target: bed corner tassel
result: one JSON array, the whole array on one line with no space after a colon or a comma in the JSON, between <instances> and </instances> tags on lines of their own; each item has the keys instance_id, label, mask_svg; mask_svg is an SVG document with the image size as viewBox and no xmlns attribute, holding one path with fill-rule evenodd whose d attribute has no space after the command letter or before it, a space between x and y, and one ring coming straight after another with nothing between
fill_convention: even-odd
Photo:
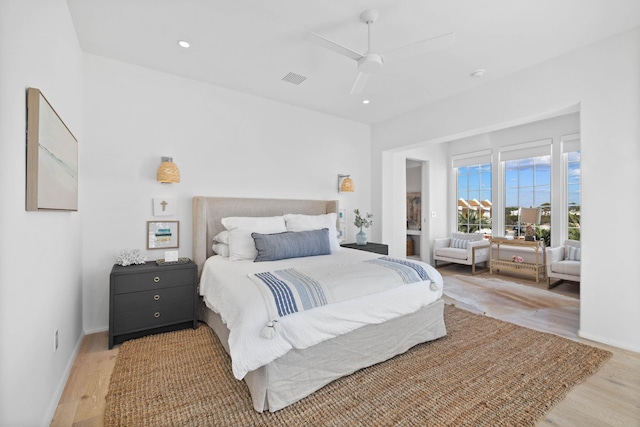
<instances>
[{"instance_id":1,"label":"bed corner tassel","mask_svg":"<svg viewBox=\"0 0 640 427\"><path fill-rule=\"evenodd\" d=\"M266 326L262 329L260 334L262 338L271 339L276 336L276 335L280 330L280 326L277 320L273 320L268 322Z\"/></svg>"},{"instance_id":2,"label":"bed corner tassel","mask_svg":"<svg viewBox=\"0 0 640 427\"><path fill-rule=\"evenodd\" d=\"M433 291L438 291L440 288L439 284L437 282L433 281L431 281L430 286L430 290Z\"/></svg>"}]
</instances>

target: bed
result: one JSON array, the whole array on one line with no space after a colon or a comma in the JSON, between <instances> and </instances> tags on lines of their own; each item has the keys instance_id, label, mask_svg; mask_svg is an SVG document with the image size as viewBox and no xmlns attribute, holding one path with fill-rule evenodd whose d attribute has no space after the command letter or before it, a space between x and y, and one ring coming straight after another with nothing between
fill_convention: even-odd
<instances>
[{"instance_id":1,"label":"bed","mask_svg":"<svg viewBox=\"0 0 640 427\"><path fill-rule=\"evenodd\" d=\"M338 213L338 202L334 200L296 200L194 197L193 202L193 256L200 275L200 292L204 300L201 317L214 331L231 357L235 377L244 380L248 387L255 411L277 411L305 397L336 379L403 353L417 344L446 336L443 314L442 278L433 267L422 264L431 281L430 291L424 291L424 297L416 298L419 283L413 283L388 292L400 293L410 306L388 303L390 294L381 293L317 308L307 311L321 319L337 308L348 314L333 322L325 322L327 329L314 334L313 338L291 338L293 325L305 325L306 318L297 313L274 320L283 331L273 333L269 310L242 317L243 322L250 321L254 329L263 324L261 334L266 331L275 335L257 337L257 330L248 338L237 331L238 318L233 317L241 310L228 308L231 293L239 288L252 292L257 285L249 283L259 272L286 268L292 263L303 268L326 268L336 261L344 265L359 263L378 263L380 255L346 248L332 248L328 255L263 262L235 261L214 252L214 238L224 231L223 218L236 217L273 217L295 214L312 217ZM248 362L239 356L237 348L250 340L264 342L264 347L256 357L262 360ZM356 305L368 321L349 316L357 311ZM383 311L384 319L373 316ZM227 281L233 281L233 286L221 285ZM377 307L368 313L366 307ZM333 230L338 227L337 218ZM422 284L424 290L430 286Z\"/></svg>"}]
</instances>

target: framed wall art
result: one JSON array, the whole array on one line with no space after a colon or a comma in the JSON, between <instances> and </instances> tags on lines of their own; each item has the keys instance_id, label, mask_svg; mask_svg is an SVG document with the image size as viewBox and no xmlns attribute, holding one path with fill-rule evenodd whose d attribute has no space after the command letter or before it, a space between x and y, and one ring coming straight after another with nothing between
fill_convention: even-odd
<instances>
[{"instance_id":1,"label":"framed wall art","mask_svg":"<svg viewBox=\"0 0 640 427\"><path fill-rule=\"evenodd\" d=\"M176 211L175 206L175 202L173 198L153 198L153 216L174 216Z\"/></svg>"},{"instance_id":2,"label":"framed wall art","mask_svg":"<svg viewBox=\"0 0 640 427\"><path fill-rule=\"evenodd\" d=\"M421 192L407 192L407 228L421 230Z\"/></svg>"},{"instance_id":3,"label":"framed wall art","mask_svg":"<svg viewBox=\"0 0 640 427\"><path fill-rule=\"evenodd\" d=\"M147 249L156 249L179 248L179 221L147 221Z\"/></svg>"},{"instance_id":4,"label":"framed wall art","mask_svg":"<svg viewBox=\"0 0 640 427\"><path fill-rule=\"evenodd\" d=\"M71 132L38 88L27 88L27 132L26 211L52 210L73 211L78 211L78 142Z\"/></svg>"}]
</instances>

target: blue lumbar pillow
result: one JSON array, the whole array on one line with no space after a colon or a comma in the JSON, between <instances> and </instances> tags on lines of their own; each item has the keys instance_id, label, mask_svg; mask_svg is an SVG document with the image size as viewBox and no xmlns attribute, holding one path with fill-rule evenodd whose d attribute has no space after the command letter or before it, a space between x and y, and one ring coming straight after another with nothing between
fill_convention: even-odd
<instances>
[{"instance_id":1,"label":"blue lumbar pillow","mask_svg":"<svg viewBox=\"0 0 640 427\"><path fill-rule=\"evenodd\" d=\"M329 230L326 228L320 230L316 230L295 232L284 232L272 234L264 234L253 232L252 235L258 255L254 261L258 262L321 255L326 255L331 253L329 237Z\"/></svg>"}]
</instances>

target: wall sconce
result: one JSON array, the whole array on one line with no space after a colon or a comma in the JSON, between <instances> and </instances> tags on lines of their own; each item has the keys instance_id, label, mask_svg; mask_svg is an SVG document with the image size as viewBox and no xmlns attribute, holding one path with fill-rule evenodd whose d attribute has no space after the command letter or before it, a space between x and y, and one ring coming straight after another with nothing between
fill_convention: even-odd
<instances>
[{"instance_id":1,"label":"wall sconce","mask_svg":"<svg viewBox=\"0 0 640 427\"><path fill-rule=\"evenodd\" d=\"M540 223L541 217L541 208L520 208L520 221L521 225L526 223L525 234L525 241L531 241L535 240L535 225Z\"/></svg>"},{"instance_id":2,"label":"wall sconce","mask_svg":"<svg viewBox=\"0 0 640 427\"><path fill-rule=\"evenodd\" d=\"M158 169L157 174L157 181L164 183L180 183L180 173L177 165L173 162L172 157L161 157L162 162Z\"/></svg>"},{"instance_id":3,"label":"wall sconce","mask_svg":"<svg viewBox=\"0 0 640 427\"><path fill-rule=\"evenodd\" d=\"M354 192L354 185L353 181L350 177L350 175L340 174L338 176L338 191L339 193L348 192Z\"/></svg>"}]
</instances>

